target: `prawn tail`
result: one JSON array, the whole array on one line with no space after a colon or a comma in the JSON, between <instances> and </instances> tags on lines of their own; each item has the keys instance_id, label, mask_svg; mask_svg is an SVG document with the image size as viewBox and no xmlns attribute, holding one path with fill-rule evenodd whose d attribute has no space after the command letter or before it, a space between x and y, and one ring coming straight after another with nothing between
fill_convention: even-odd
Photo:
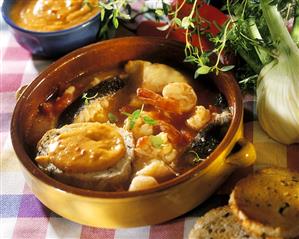
<instances>
[{"instance_id":1,"label":"prawn tail","mask_svg":"<svg viewBox=\"0 0 299 239\"><path fill-rule=\"evenodd\" d=\"M151 105L159 108L168 112L173 112L178 113L180 112L176 112L177 105L174 101L170 99L166 99L153 91L143 88L138 88L137 91L137 97L144 102Z\"/></svg>"},{"instance_id":2,"label":"prawn tail","mask_svg":"<svg viewBox=\"0 0 299 239\"><path fill-rule=\"evenodd\" d=\"M167 133L169 141L174 144L176 145L180 145L182 142L182 138L183 140L181 133L173 126L163 121L159 121L159 125L160 129L162 132Z\"/></svg>"}]
</instances>

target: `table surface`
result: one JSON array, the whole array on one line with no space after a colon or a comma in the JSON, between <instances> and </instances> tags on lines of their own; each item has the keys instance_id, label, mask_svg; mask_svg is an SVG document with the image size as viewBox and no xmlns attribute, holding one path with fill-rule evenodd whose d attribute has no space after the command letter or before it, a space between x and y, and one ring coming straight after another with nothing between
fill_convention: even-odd
<instances>
[{"instance_id":1,"label":"table surface","mask_svg":"<svg viewBox=\"0 0 299 239\"><path fill-rule=\"evenodd\" d=\"M1 171L1 200L0 209L1 213L0 238L98 238L141 239L145 238L158 239L177 239L188 238L188 234L192 227L197 217L204 214L208 209L227 203L227 196L218 193L214 195L204 203L185 215L163 224L127 229L117 229L93 228L75 223L61 217L42 205L27 186L19 167L17 158L12 147L10 135L10 122L13 110L16 102L15 95L16 91L20 86L28 84L44 69L52 62L50 61L32 57L27 51L20 47L8 30L8 29L1 16L0 47L0 68L1 72L0 85L0 127ZM245 127L244 132L246 137L254 144L257 154L257 160L254 166L247 169L245 174L259 168L271 165L286 167L299 170L299 144L285 146L271 140L261 129L255 117L255 104L254 97L250 95L244 95L245 116L244 121ZM232 185L235 180L231 179L228 185ZM236 173L244 175L244 171Z\"/></svg>"}]
</instances>

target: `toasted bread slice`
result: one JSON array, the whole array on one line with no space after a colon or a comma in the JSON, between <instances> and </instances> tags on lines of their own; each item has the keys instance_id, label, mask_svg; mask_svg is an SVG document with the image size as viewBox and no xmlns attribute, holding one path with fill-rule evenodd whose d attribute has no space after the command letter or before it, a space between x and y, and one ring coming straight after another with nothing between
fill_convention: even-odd
<instances>
[{"instance_id":1,"label":"toasted bread slice","mask_svg":"<svg viewBox=\"0 0 299 239\"><path fill-rule=\"evenodd\" d=\"M234 214L239 218L244 228L248 231L257 235L263 235L269 237L275 237L292 238L299 235L299 173L289 171L289 170L281 168L269 168L258 171L254 174L243 179L238 182L230 197L230 205Z\"/></svg>"},{"instance_id":2,"label":"toasted bread slice","mask_svg":"<svg viewBox=\"0 0 299 239\"><path fill-rule=\"evenodd\" d=\"M238 223L238 218L234 216L234 215L228 205L223 207L217 208L212 210L207 213L202 217L198 219L194 226L189 235L189 239L258 239L262 237L253 236L249 235L242 227L240 223Z\"/></svg>"},{"instance_id":3,"label":"toasted bread slice","mask_svg":"<svg viewBox=\"0 0 299 239\"><path fill-rule=\"evenodd\" d=\"M134 155L133 150L134 144L132 135L127 131L121 128L119 128L115 127L123 138L125 143L126 149L126 153L124 157L115 164L115 165L104 170L93 172L84 173L78 172L65 172L56 166L52 163L48 163L47 165L42 165L38 163L39 168L45 172L52 177L60 181L73 186L89 189L101 191L111 191L120 190L125 187L127 187L128 181L131 177L132 171L132 162ZM79 123L75 124L66 125L61 128L49 130L42 138L39 142L37 146L37 156L43 156L48 154L51 149L51 145L56 139L60 135L64 132L68 132L75 128L81 127L85 127L91 124L100 124L98 123Z\"/></svg>"}]
</instances>

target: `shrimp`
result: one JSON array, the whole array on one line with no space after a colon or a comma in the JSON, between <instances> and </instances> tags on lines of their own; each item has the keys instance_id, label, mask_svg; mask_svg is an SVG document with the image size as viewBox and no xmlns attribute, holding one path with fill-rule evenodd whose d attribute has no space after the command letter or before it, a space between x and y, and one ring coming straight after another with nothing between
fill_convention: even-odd
<instances>
[{"instance_id":1,"label":"shrimp","mask_svg":"<svg viewBox=\"0 0 299 239\"><path fill-rule=\"evenodd\" d=\"M172 125L163 120L157 120L155 119L156 117L155 113L142 111L139 118L135 121L134 127L131 130L130 125L130 120L127 118L124 122L124 129L125 129L132 132L135 139L136 140L141 137L146 136L154 135L154 132L161 131L167 133L168 138L171 143L175 145L180 145L182 142L182 136L179 130L178 130ZM144 116L147 116L155 121L157 123L151 124L145 123Z\"/></svg>"},{"instance_id":2,"label":"shrimp","mask_svg":"<svg viewBox=\"0 0 299 239\"><path fill-rule=\"evenodd\" d=\"M171 113L181 114L189 112L196 106L197 98L196 94L193 89L189 84L182 82L175 82L173 83L169 83L163 88L162 92L162 96L150 90L143 88L137 88L137 94L138 98L147 103L154 106Z\"/></svg>"},{"instance_id":3,"label":"shrimp","mask_svg":"<svg viewBox=\"0 0 299 239\"><path fill-rule=\"evenodd\" d=\"M124 122L124 128L127 130L132 132L135 139L137 139L143 136L153 135L154 131L154 126L146 123L144 120L143 116L150 116L150 114L146 112L142 112L140 117L136 120L133 128L131 130L130 127L130 120L127 118Z\"/></svg>"},{"instance_id":4,"label":"shrimp","mask_svg":"<svg viewBox=\"0 0 299 239\"><path fill-rule=\"evenodd\" d=\"M155 136L151 135L152 136L144 136L138 139L136 144L135 151L135 155L136 159L135 166L138 170L142 168L146 165L152 160L155 159L164 161L165 163L169 165L174 162L178 154L178 152L177 151L169 141L167 135L167 133L162 132Z\"/></svg>"},{"instance_id":5,"label":"shrimp","mask_svg":"<svg viewBox=\"0 0 299 239\"><path fill-rule=\"evenodd\" d=\"M162 132L167 133L168 138L170 142L176 145L179 145L183 143L182 140L183 140L181 132L178 130L172 125L164 121L160 120L159 121L159 127Z\"/></svg>"}]
</instances>

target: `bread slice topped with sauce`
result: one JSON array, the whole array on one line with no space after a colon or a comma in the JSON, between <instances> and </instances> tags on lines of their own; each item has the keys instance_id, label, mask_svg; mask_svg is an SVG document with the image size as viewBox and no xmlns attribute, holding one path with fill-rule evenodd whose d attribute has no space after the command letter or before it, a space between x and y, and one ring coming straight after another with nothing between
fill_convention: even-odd
<instances>
[{"instance_id":1,"label":"bread slice topped with sauce","mask_svg":"<svg viewBox=\"0 0 299 239\"><path fill-rule=\"evenodd\" d=\"M113 191L123 190L127 182L131 176L133 155L133 148L134 144L132 135L127 131L112 124L106 123L79 123L62 126L62 128L49 130L42 138L37 145L37 155L35 159L39 167L48 174L54 178L64 183L78 187L96 190Z\"/></svg>"},{"instance_id":2,"label":"bread slice topped with sauce","mask_svg":"<svg viewBox=\"0 0 299 239\"><path fill-rule=\"evenodd\" d=\"M257 235L261 235L269 237L282 238L293 238L299 235L299 173L282 168L267 168L261 170L250 176L239 181L233 191L230 197L230 205L234 214L239 218L240 222L246 230L251 232Z\"/></svg>"}]
</instances>

